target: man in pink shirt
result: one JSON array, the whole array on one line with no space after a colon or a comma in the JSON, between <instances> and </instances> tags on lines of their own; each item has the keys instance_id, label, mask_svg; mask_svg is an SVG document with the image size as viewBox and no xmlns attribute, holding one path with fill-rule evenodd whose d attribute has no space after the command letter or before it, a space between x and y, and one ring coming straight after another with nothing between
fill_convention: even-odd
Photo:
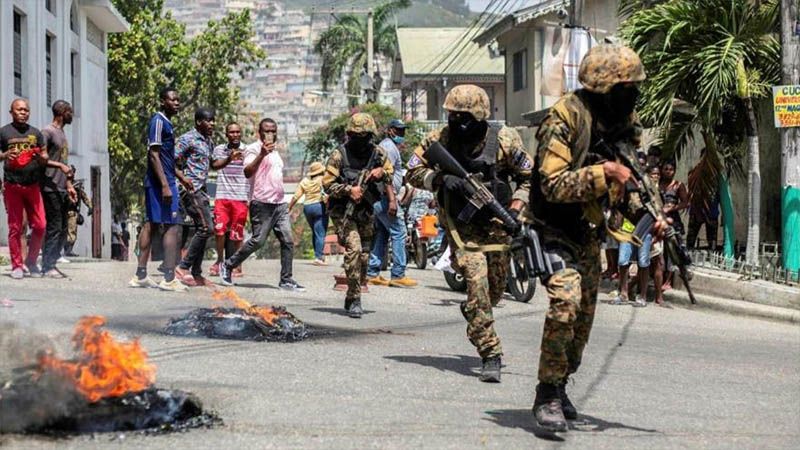
<instances>
[{"instance_id":1,"label":"man in pink shirt","mask_svg":"<svg viewBox=\"0 0 800 450\"><path fill-rule=\"evenodd\" d=\"M253 236L233 255L220 265L221 284L232 286L232 270L237 267L253 253L264 245L271 229L281 244L281 268L279 289L294 291L304 291L305 289L292 279L293 241L288 205L284 200L283 171L283 161L276 150L277 134L277 123L273 120L268 118L262 120L259 125L259 134L260 140L246 147L244 155L244 173L250 184L249 209Z\"/></svg>"}]
</instances>

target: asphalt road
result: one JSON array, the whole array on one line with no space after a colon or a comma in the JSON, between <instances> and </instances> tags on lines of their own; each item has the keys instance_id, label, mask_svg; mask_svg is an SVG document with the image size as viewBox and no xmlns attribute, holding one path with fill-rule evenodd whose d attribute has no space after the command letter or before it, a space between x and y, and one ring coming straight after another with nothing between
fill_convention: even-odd
<instances>
[{"instance_id":1,"label":"asphalt road","mask_svg":"<svg viewBox=\"0 0 800 450\"><path fill-rule=\"evenodd\" d=\"M295 278L309 290L301 294L277 291L278 261L246 262L246 275L236 292L257 303L283 305L320 332L314 339L294 344L238 342L171 337L161 333L169 318L179 316L196 307L214 305L209 292L199 287L184 295L126 288L134 263L91 263L64 265L72 280L15 280L0 275L0 298L10 298L14 307L0 307L0 333L8 332L10 322L48 336L63 348L68 348L72 327L81 315L107 315L110 330L117 336L139 336L158 368L157 386L193 391L225 420L223 426L177 434L154 436L105 434L64 439L0 434L0 446L7 448L321 448L453 448L687 448L800 448L800 326L677 308L599 306L592 336L584 356L584 363L569 390L582 415L569 432L554 436L536 430L530 415L545 301L541 288L529 305L506 300L496 309L497 326L505 352L502 384L480 384L475 375L481 362L465 336L465 325L457 306L463 295L448 290L439 271L409 271L424 287L413 289L375 288L363 298L367 314L359 321L342 315L343 293L331 291L337 267L318 268L300 260L295 265Z\"/></svg>"}]
</instances>

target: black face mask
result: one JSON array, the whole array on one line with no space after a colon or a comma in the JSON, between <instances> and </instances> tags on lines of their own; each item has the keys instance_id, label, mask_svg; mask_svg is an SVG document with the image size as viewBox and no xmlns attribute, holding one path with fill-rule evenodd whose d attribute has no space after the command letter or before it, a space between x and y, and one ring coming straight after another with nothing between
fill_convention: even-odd
<instances>
[{"instance_id":1,"label":"black face mask","mask_svg":"<svg viewBox=\"0 0 800 450\"><path fill-rule=\"evenodd\" d=\"M464 114L455 117L451 116L448 120L449 137L455 142L462 144L469 144L478 142L485 136L488 124L484 121L478 121L470 114Z\"/></svg>"},{"instance_id":2,"label":"black face mask","mask_svg":"<svg viewBox=\"0 0 800 450\"><path fill-rule=\"evenodd\" d=\"M355 155L363 155L368 154L372 147L371 144L372 136L368 134L366 135L350 135L347 145L348 150L352 151Z\"/></svg>"},{"instance_id":3,"label":"black face mask","mask_svg":"<svg viewBox=\"0 0 800 450\"><path fill-rule=\"evenodd\" d=\"M629 116L634 112L637 101L640 95L640 91L636 85L630 85L626 86L621 84L616 84L606 96L606 102L609 112L617 118L624 118Z\"/></svg>"}]
</instances>

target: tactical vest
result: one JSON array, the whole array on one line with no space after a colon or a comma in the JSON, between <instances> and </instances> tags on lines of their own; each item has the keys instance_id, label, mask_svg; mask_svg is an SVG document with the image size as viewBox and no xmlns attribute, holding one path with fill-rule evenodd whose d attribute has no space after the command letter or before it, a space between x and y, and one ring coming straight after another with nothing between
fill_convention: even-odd
<instances>
[{"instance_id":1,"label":"tactical vest","mask_svg":"<svg viewBox=\"0 0 800 450\"><path fill-rule=\"evenodd\" d=\"M547 201L541 189L540 157L537 155L532 175L529 204L537 223L577 244L582 245L587 243L594 239L604 239L606 227L596 226L586 219L585 213L586 203L554 203ZM615 160L614 155L610 155L598 153L598 148L596 144L601 138L609 142L616 142L620 140L629 138L631 129L627 128L613 132L602 132L597 129L595 119L591 114L591 138L588 149L579 158L569 170L574 170L598 164L608 160ZM601 197L597 202L604 202ZM588 106L584 106L588 111Z\"/></svg>"},{"instance_id":2,"label":"tactical vest","mask_svg":"<svg viewBox=\"0 0 800 450\"><path fill-rule=\"evenodd\" d=\"M357 182L360 173L365 169L371 158L369 156L365 159L353 158L349 153L346 147L343 145L338 148L341 155L340 167L339 168L340 173L339 177L342 183L353 187ZM385 192L385 183L382 181L377 182L371 181L364 192L364 199L357 205L356 209L371 212L373 203L379 200L383 192ZM342 198L331 198L329 204L331 215L343 215L346 205L350 199L347 196ZM369 169L381 166L379 159L376 154L376 158L372 158L374 162ZM373 146L373 152L378 152L377 148Z\"/></svg>"},{"instance_id":3,"label":"tactical vest","mask_svg":"<svg viewBox=\"0 0 800 450\"><path fill-rule=\"evenodd\" d=\"M508 206L513 198L509 182L509 175L506 171L498 173L497 168L497 157L499 149L499 132L502 126L493 124L488 127L485 143L480 155L474 158L469 157L460 152L452 152L455 159L471 174L480 174L484 184L492 193L502 206ZM440 205L445 205L449 214L454 218L458 216L459 212L467 205L468 199L464 196L454 194L440 188L436 199ZM485 206L473 218L471 225L488 225L493 216Z\"/></svg>"}]
</instances>

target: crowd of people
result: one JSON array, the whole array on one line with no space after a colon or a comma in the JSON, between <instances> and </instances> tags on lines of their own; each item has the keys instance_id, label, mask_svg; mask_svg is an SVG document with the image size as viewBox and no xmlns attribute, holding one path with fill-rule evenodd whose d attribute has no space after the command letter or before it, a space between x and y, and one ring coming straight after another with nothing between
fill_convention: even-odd
<instances>
[{"instance_id":1,"label":"crowd of people","mask_svg":"<svg viewBox=\"0 0 800 450\"><path fill-rule=\"evenodd\" d=\"M535 158L527 153L515 128L490 124L491 106L486 90L474 85L455 85L445 97L448 124L428 134L404 165L401 156L406 128L401 120L390 121L383 142L375 142L379 130L370 114L354 113L348 121L345 140L324 163L313 162L290 202L284 201L283 162L277 150L279 124L267 117L259 122L257 141L244 146L241 127L232 121L224 126L228 143L214 147L215 112L203 107L194 111L194 128L178 137L171 121L181 107L177 90L165 87L160 93L161 109L151 117L147 132L147 170L144 180L145 220L138 235L138 265L129 286L174 291L214 284L203 275L207 242L214 234L218 259L208 270L224 285L231 285L243 262L274 234L280 244L279 289L297 292L305 290L293 277L294 241L289 212L300 200L313 234L315 265L326 265L324 250L329 217L337 240L344 248L344 267L347 283L343 309L353 319L364 315L361 294L366 283L402 287L417 285L405 274L406 234L403 206L411 216L435 203L452 253L452 267L465 278L467 298L460 305L468 337L482 361L480 381L500 383L503 349L494 325L493 310L504 294L512 244L521 222L534 225L548 269L541 278L549 298L543 329L533 413L539 427L560 432L579 414L567 394L568 380L578 371L593 325L600 277L601 244L605 235L609 278L619 278L620 291L613 304L627 304L631 265L638 265L638 291L632 304L644 307L650 275L655 280L656 304L663 304L662 290L671 286L671 271L661 243L671 225L680 237L686 232L680 214L692 205L686 185L675 179L675 161L639 153L639 169L626 152L641 147L642 127L635 112L640 84L646 77L640 58L631 48L607 43L591 47L578 70L583 88L564 95L549 110L536 134L537 150ZM78 202L73 169L63 162L68 149L62 128L71 122L72 108L63 100L53 103L54 121L41 132L28 125L28 102L16 99L11 106L12 123L0 129L0 157L5 163L4 197L8 214L13 278L22 278L25 271L52 277L64 276L55 266L65 245L70 206ZM716 204L695 203L690 214L689 241L693 245L700 227L705 226L713 249L718 215ZM162 279L158 284L147 273L153 244L158 238L163 246ZM24 213L32 230L27 258L23 258L21 239ZM210 169L219 172L218 187L213 207L206 186ZM653 224L640 239L634 224L649 213ZM183 216L189 216L195 232L184 248ZM393 262L388 280L379 274L390 247ZM249 215L253 236L244 240L244 227ZM42 269L35 264L44 240ZM613 150L601 146L605 141L621 145ZM118 240L124 240L121 226L113 232ZM645 166L650 177L634 177ZM232 241L233 253L226 255L226 240ZM650 199L659 191L662 201Z\"/></svg>"}]
</instances>

